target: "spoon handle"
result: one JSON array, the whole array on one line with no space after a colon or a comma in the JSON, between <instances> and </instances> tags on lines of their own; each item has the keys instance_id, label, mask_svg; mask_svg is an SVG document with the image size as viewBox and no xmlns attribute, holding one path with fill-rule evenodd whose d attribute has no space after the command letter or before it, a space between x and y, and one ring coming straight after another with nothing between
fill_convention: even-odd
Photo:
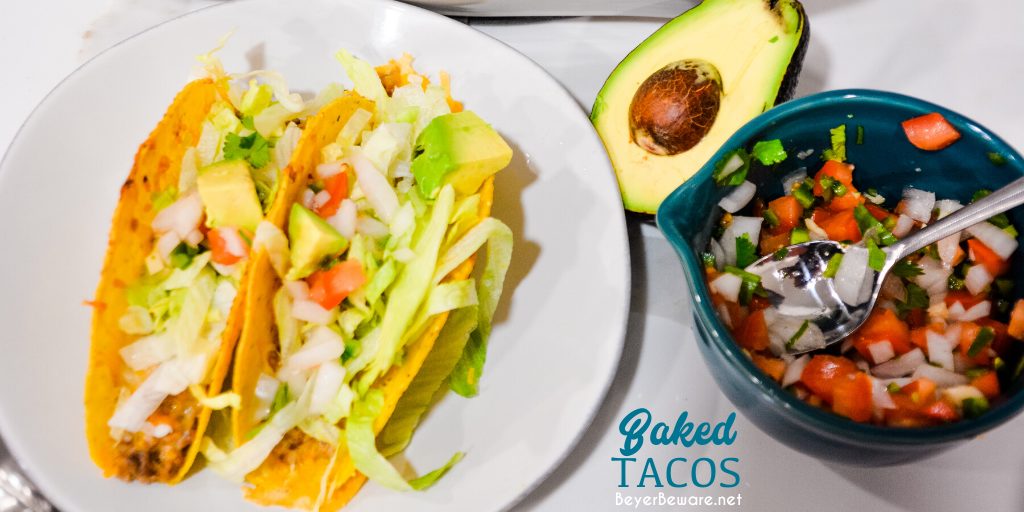
<instances>
[{"instance_id":1,"label":"spoon handle","mask_svg":"<svg viewBox=\"0 0 1024 512\"><path fill-rule=\"evenodd\" d=\"M1006 211L1024 203L1024 176L999 189L987 196L954 212L940 220L904 238L886 249L891 261L895 261L930 244L984 221L993 216Z\"/></svg>"}]
</instances>

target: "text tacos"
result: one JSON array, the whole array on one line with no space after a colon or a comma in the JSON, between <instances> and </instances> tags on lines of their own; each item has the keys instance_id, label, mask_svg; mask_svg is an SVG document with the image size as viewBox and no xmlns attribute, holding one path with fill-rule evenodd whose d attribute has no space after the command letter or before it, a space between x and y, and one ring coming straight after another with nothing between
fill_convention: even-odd
<instances>
[{"instance_id":1,"label":"text tacos","mask_svg":"<svg viewBox=\"0 0 1024 512\"><path fill-rule=\"evenodd\" d=\"M245 485L246 497L258 503L308 509L336 509L345 504L368 478L400 491L428 487L462 456L457 454L439 469L407 482L385 457L402 450L434 395L446 382L466 397L475 394L491 323L511 254L511 231L489 215L493 193L493 175L510 162L512 150L488 124L450 99L446 86L433 85L412 70L408 56L376 69L342 51L338 56L355 85L355 94L340 99L320 113L330 126L316 132L333 141L306 163L309 173L295 175L287 189L295 189L278 242L256 252L247 284L246 318L235 360L232 387L242 398L232 414L233 449L225 454L208 438L204 452L214 470ZM477 251L487 244L487 259L476 279L471 276Z\"/></svg>"},{"instance_id":2,"label":"text tacos","mask_svg":"<svg viewBox=\"0 0 1024 512\"><path fill-rule=\"evenodd\" d=\"M93 304L92 344L85 390L86 432L92 458L107 476L146 482L176 483L185 476L195 458L212 410L238 403L238 395L221 391L241 329L250 246L264 244L265 218L275 218L273 207L287 192L279 190L291 156L319 151L316 138L300 128L306 116L340 93L340 88L330 88L309 104L287 90L279 74L260 71L237 77L227 76L216 59L209 55L202 57L208 77L189 83L177 96L163 118L138 151L114 214L106 257Z\"/></svg>"}]
</instances>

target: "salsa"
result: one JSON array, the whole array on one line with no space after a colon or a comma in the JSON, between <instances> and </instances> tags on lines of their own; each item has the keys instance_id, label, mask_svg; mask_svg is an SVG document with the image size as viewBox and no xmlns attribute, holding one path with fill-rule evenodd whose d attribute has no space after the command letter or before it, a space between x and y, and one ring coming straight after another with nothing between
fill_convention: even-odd
<instances>
[{"instance_id":1,"label":"salsa","mask_svg":"<svg viewBox=\"0 0 1024 512\"><path fill-rule=\"evenodd\" d=\"M757 276L743 269L763 256L784 256L787 246L808 241L828 239L868 248L868 266L880 270L885 257L880 249L963 207L954 199L937 199L933 192L906 187L900 199L892 202L855 177L855 166L845 160L845 126L832 130L832 147L824 153L825 160L809 177L805 169L783 178L785 196L770 199L757 196L756 186L745 178L753 158L767 165L779 162L778 154L763 159L760 142L749 155L742 149L724 158L714 173L717 184L735 188L719 203L725 212L702 260L715 309L742 349L763 372L805 402L857 422L898 427L918 427L945 424L984 414L1024 369L1019 340L1024 339L1024 300L1014 300L1009 260L1017 248L1017 231L1004 213L914 253L898 263L884 280L879 298L864 324L840 344L796 356L788 355L786 349L815 336L815 324L779 318ZM960 135L936 112L902 123L909 140L920 149L938 150L953 143ZM842 278L842 252L829 259L823 278ZM991 191L977 190L970 201L977 201ZM766 145L781 149L779 140Z\"/></svg>"}]
</instances>

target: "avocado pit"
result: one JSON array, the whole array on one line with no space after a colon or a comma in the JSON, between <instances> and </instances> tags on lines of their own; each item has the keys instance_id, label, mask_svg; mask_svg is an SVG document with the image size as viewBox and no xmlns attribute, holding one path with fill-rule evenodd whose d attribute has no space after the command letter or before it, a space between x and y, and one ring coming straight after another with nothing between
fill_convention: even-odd
<instances>
[{"instance_id":1,"label":"avocado pit","mask_svg":"<svg viewBox=\"0 0 1024 512\"><path fill-rule=\"evenodd\" d=\"M719 112L722 96L722 81L718 71L711 63L697 59L686 59L670 63L652 74L639 86L630 104L628 114L631 141L650 153L664 156L682 153L697 145L710 130Z\"/></svg>"}]
</instances>

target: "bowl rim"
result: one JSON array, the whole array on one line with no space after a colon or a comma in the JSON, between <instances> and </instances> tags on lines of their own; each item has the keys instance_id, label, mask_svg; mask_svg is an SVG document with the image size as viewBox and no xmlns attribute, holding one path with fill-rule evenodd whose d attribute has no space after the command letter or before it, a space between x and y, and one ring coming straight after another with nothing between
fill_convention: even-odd
<instances>
[{"instance_id":1,"label":"bowl rim","mask_svg":"<svg viewBox=\"0 0 1024 512\"><path fill-rule=\"evenodd\" d=\"M961 420L955 423L926 427L892 427L858 423L838 415L807 404L763 373L741 349L711 306L710 295L696 253L671 219L677 205L685 207L685 198L701 184L712 178L715 164L736 148L753 142L753 136L774 123L798 116L807 111L850 102L878 105L921 113L939 112L965 136L982 137L1006 159L1005 167L1024 177L1024 166L1021 155L1011 146L984 126L969 118L936 104L903 94L871 89L841 89L818 93L794 100L775 107L754 118L736 131L694 175L667 196L656 214L656 223L679 255L689 287L695 314L709 331L708 343L735 369L744 374L770 403L792 415L793 421L799 421L826 437L892 445L917 445L940 444L975 436L994 428L1011 419L1024 408L1024 389L1020 389L992 410L976 418Z\"/></svg>"}]
</instances>

